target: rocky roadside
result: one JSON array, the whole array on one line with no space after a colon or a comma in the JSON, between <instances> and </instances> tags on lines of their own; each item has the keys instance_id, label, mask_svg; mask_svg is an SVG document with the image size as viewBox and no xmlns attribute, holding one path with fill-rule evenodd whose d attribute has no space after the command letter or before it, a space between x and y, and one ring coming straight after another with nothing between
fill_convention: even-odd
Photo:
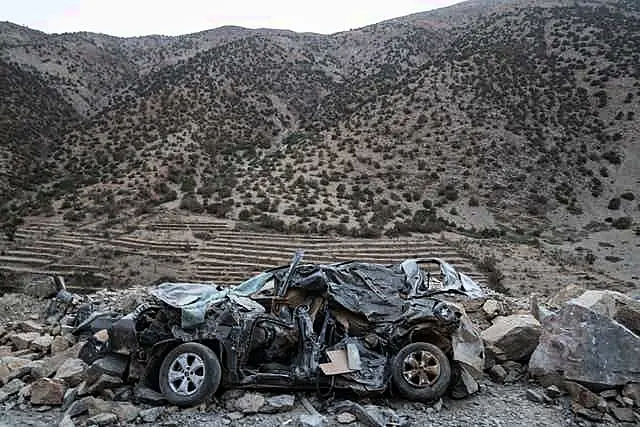
<instances>
[{"instance_id":1,"label":"rocky roadside","mask_svg":"<svg viewBox=\"0 0 640 427\"><path fill-rule=\"evenodd\" d=\"M89 366L78 358L81 345L64 325L64 319L53 320L44 316L51 300L41 295L7 294L0 297L0 308L6 310L0 320L0 427L21 425L70 427L76 426L145 425L178 426L195 424L219 426L313 426L336 425L371 426L401 425L450 426L474 425L483 426L580 426L603 425L627 426L640 424L640 359L634 350L639 343L640 303L615 292L592 291L571 287L543 303L533 299L515 299L492 293L489 298L464 302L465 309L482 333L486 354L486 370L479 382L479 392L460 401L449 397L429 404L410 402L395 397L365 398L347 394L292 393L236 390L223 391L198 407L183 409L168 405L158 393L141 385L125 383L121 378L106 373L99 361ZM146 298L146 288L137 288L124 292L105 291L78 298L78 303L90 303L99 309L116 309L126 313ZM584 353L599 355L594 359L582 358L579 363L565 364L578 358L571 352ZM602 331L616 340L608 342L597 334ZM603 364L612 364L608 371Z\"/></svg>"}]
</instances>

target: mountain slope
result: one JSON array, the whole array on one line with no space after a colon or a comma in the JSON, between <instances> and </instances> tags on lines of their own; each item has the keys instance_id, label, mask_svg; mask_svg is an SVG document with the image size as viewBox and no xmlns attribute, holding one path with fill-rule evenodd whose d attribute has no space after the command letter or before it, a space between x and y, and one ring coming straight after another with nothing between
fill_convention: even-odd
<instances>
[{"instance_id":1,"label":"mountain slope","mask_svg":"<svg viewBox=\"0 0 640 427\"><path fill-rule=\"evenodd\" d=\"M127 39L87 33L50 35L0 23L0 54L13 74L34 76L41 83L39 93L59 102L57 123L38 139L26 134L27 146L40 148L30 157L45 161L50 183L39 186L39 200L49 200L58 213L75 220L145 211L159 204L258 223L270 228L317 232L331 228L345 234L370 235L439 230L448 225L481 230L503 226L538 233L550 228L601 227L605 220L625 228L639 216L634 189L640 179L639 115L640 89L640 11L637 1L476 0L435 11L417 14L330 36L228 27L180 37L155 36ZM30 193L28 184L5 180L4 186L23 201ZM38 106L24 102L25 117L36 115ZM6 123L19 123L22 118L5 112ZM15 144L5 147L6 158L17 154ZM46 108L45 123L54 110Z\"/></svg>"}]
</instances>

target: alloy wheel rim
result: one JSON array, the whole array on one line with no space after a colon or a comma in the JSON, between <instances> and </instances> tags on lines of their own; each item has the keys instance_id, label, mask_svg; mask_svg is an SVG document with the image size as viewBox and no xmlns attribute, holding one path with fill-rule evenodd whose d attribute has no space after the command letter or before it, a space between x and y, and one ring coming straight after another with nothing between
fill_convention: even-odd
<instances>
[{"instance_id":1,"label":"alloy wheel rim","mask_svg":"<svg viewBox=\"0 0 640 427\"><path fill-rule=\"evenodd\" d=\"M425 350L422 350L413 352L406 356L403 362L403 376L406 381L413 386L421 388L433 386L440 376L441 368L440 363L435 355L429 351Z\"/></svg>"},{"instance_id":2,"label":"alloy wheel rim","mask_svg":"<svg viewBox=\"0 0 640 427\"><path fill-rule=\"evenodd\" d=\"M206 370L203 360L200 356L194 353L182 353L175 358L171 364L168 373L168 380L169 386L174 393L183 396L188 396L192 395L198 391L204 382Z\"/></svg>"}]
</instances>

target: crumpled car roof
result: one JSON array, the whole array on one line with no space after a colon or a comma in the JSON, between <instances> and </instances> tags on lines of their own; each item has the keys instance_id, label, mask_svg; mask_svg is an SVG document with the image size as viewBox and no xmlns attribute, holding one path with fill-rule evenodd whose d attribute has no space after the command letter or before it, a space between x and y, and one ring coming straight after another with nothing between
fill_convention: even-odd
<instances>
[{"instance_id":1,"label":"crumpled car roof","mask_svg":"<svg viewBox=\"0 0 640 427\"><path fill-rule=\"evenodd\" d=\"M313 291L326 292L332 301L347 310L365 317L370 322L392 321L400 315L407 298L433 295L446 292L460 293L473 298L483 296L482 288L469 277L456 271L451 265L438 258L409 259L399 264L386 265L354 261L328 265L303 264L296 267L291 273L286 266L273 269L257 275L234 287L222 288L210 284L196 283L164 283L151 290L150 293L167 304L181 310L181 322L183 328L188 328L204 322L207 307L211 304L228 297L248 297L261 291L272 280L278 283L285 281L290 283L289 287ZM439 263L442 282L431 282L427 277L428 287L425 283L425 278L419 266L420 263Z\"/></svg>"}]
</instances>

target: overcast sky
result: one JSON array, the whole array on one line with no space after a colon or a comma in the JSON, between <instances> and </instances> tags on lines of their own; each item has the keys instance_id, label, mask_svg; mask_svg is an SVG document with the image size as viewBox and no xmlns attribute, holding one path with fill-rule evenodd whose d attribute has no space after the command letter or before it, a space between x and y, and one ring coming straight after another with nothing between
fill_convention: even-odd
<instances>
[{"instance_id":1,"label":"overcast sky","mask_svg":"<svg viewBox=\"0 0 640 427\"><path fill-rule=\"evenodd\" d=\"M187 0L172 1L152 0L0 0L0 21L8 21L50 33L84 31L99 32L122 37L154 34L175 35L195 32L226 25L236 25L252 28L273 28L324 33L333 33L372 24L387 19L455 4L461 0L389 0L385 1L347 0Z\"/></svg>"}]
</instances>

